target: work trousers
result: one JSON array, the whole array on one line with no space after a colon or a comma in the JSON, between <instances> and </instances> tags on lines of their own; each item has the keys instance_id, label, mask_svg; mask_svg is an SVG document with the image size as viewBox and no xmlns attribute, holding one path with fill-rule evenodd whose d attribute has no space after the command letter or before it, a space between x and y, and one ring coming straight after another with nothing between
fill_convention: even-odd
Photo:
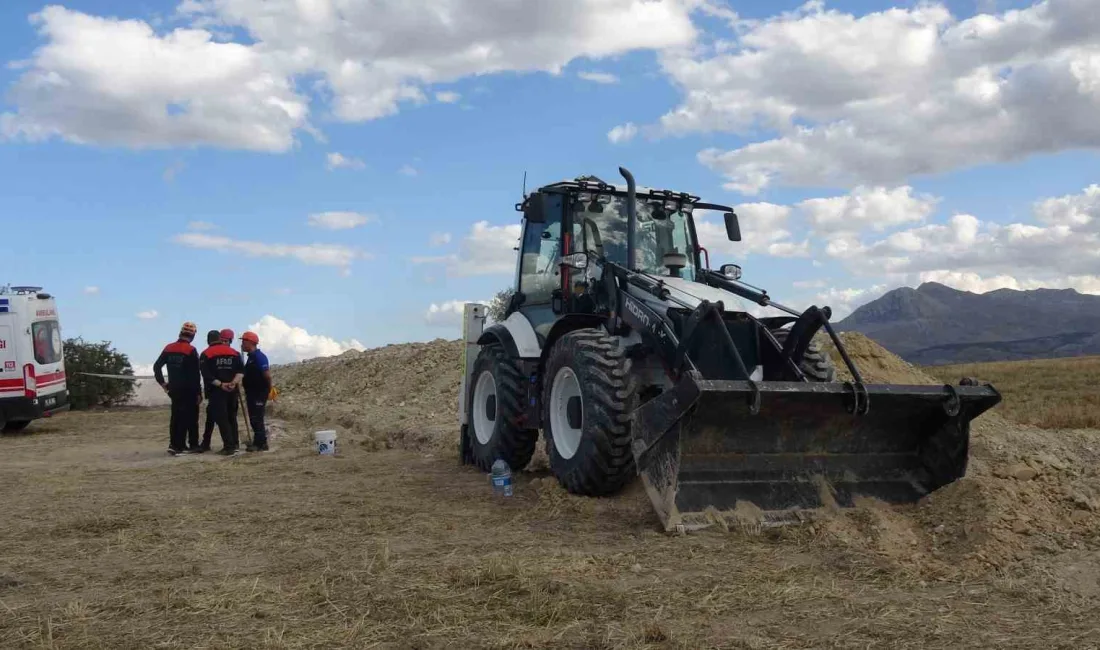
<instances>
[{"instance_id":1,"label":"work trousers","mask_svg":"<svg viewBox=\"0 0 1100 650\"><path fill-rule=\"evenodd\" d=\"M214 409L211 408L210 403L210 393L208 392L207 397L207 404L204 428L202 439L202 448L209 450L211 446L212 436L213 431L216 425Z\"/></svg>"},{"instance_id":2,"label":"work trousers","mask_svg":"<svg viewBox=\"0 0 1100 650\"><path fill-rule=\"evenodd\" d=\"M232 392L227 394L227 409L229 425L232 430L233 440L239 444L239 418L238 420L240 401L240 389L238 388Z\"/></svg>"},{"instance_id":3,"label":"work trousers","mask_svg":"<svg viewBox=\"0 0 1100 650\"><path fill-rule=\"evenodd\" d=\"M170 448L181 452L188 446L197 447L198 443L199 395L190 393L175 393L170 395L171 402L170 423Z\"/></svg>"},{"instance_id":4,"label":"work trousers","mask_svg":"<svg viewBox=\"0 0 1100 650\"><path fill-rule=\"evenodd\" d=\"M230 418L230 404L234 405L232 411L235 417L237 397L236 392L228 393L216 387L211 393L207 408L211 414L217 427L225 449L234 450L239 447L239 440L237 436L237 430Z\"/></svg>"},{"instance_id":5,"label":"work trousers","mask_svg":"<svg viewBox=\"0 0 1100 650\"><path fill-rule=\"evenodd\" d=\"M265 419L266 395L256 396L249 396L246 394L247 413L252 430L253 440L254 447L262 448L267 446L267 437L264 418Z\"/></svg>"}]
</instances>

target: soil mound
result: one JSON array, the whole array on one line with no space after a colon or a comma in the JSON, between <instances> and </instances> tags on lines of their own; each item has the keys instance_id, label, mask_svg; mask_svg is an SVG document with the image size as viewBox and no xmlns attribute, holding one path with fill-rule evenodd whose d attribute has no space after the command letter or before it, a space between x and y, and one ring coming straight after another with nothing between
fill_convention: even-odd
<instances>
[{"instance_id":1,"label":"soil mound","mask_svg":"<svg viewBox=\"0 0 1100 650\"><path fill-rule=\"evenodd\" d=\"M273 414L280 417L304 420L316 429L336 429L339 444L357 444L369 449L400 448L432 452L457 448L457 399L461 376L462 341L435 340L430 342L392 345L362 352L352 351L336 356L319 358L273 368L273 378L280 391L280 397L272 407Z\"/></svg>"},{"instance_id":2,"label":"soil mound","mask_svg":"<svg viewBox=\"0 0 1100 650\"><path fill-rule=\"evenodd\" d=\"M928 385L941 383L936 379L892 353L862 333L854 332L843 332L837 334L844 345L849 357L860 373L865 383L891 383ZM832 358L837 368L837 377L839 381L851 380L851 374L828 334L820 331L814 339Z\"/></svg>"}]
</instances>

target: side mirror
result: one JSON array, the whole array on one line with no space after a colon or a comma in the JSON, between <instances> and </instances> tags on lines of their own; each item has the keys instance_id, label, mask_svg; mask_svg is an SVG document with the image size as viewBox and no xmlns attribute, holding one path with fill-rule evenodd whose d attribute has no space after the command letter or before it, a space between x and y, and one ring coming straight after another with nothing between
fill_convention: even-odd
<instances>
[{"instance_id":1,"label":"side mirror","mask_svg":"<svg viewBox=\"0 0 1100 650\"><path fill-rule=\"evenodd\" d=\"M580 270L587 268L588 258L587 253L583 252L578 252L567 255L562 258L562 265L567 266L573 269Z\"/></svg>"},{"instance_id":2,"label":"side mirror","mask_svg":"<svg viewBox=\"0 0 1100 650\"><path fill-rule=\"evenodd\" d=\"M732 212L728 212L724 214L725 225L729 241L741 241L741 236L737 214Z\"/></svg>"},{"instance_id":3,"label":"side mirror","mask_svg":"<svg viewBox=\"0 0 1100 650\"><path fill-rule=\"evenodd\" d=\"M736 264L725 264L720 267L721 273L726 277L733 280L739 280L742 275L742 268Z\"/></svg>"}]
</instances>

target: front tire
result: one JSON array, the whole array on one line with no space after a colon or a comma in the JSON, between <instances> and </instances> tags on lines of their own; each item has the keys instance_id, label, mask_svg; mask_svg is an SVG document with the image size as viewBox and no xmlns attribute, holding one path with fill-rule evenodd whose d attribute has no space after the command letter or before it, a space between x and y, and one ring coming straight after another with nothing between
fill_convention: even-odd
<instances>
[{"instance_id":1,"label":"front tire","mask_svg":"<svg viewBox=\"0 0 1100 650\"><path fill-rule=\"evenodd\" d=\"M816 382L836 382L836 367L831 356L820 348L816 342L811 341L804 353L799 367L808 380ZM781 346L784 345L790 330L773 330L772 332Z\"/></svg>"},{"instance_id":2,"label":"front tire","mask_svg":"<svg viewBox=\"0 0 1100 650\"><path fill-rule=\"evenodd\" d=\"M547 361L543 378L542 415L551 470L564 488L575 495L604 496L618 492L635 474L629 423L629 415L637 403L636 386L631 370L631 362L615 338L597 329L582 329L565 334L555 345Z\"/></svg>"},{"instance_id":3,"label":"front tire","mask_svg":"<svg viewBox=\"0 0 1100 650\"><path fill-rule=\"evenodd\" d=\"M530 461L537 443L538 431L521 426L519 419L523 413L524 390L522 374L516 364L500 346L493 345L482 348L475 362L467 406L469 423L465 433L469 456L473 463L483 471L491 471L492 464L499 458L507 462L513 472L524 469Z\"/></svg>"}]
</instances>

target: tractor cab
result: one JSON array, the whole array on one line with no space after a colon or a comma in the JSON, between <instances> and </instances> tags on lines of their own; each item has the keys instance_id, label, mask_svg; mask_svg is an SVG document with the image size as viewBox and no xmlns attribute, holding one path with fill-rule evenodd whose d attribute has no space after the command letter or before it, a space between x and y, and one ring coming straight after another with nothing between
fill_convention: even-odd
<instances>
[{"instance_id":1,"label":"tractor cab","mask_svg":"<svg viewBox=\"0 0 1100 650\"><path fill-rule=\"evenodd\" d=\"M561 313L606 314L610 306L600 292L604 266L609 262L639 273L660 278L678 278L690 283L701 283L701 271L709 267L709 253L699 244L693 213L698 209L721 210L725 212L727 234L732 241L741 240L737 218L730 207L699 202L700 197L681 192L648 188L636 188L631 206L627 187L609 184L593 176L582 176L572 180L547 185L528 195L515 208L524 215L514 288L515 294L508 313L519 309L530 319L539 334L544 336Z\"/></svg>"}]
</instances>

